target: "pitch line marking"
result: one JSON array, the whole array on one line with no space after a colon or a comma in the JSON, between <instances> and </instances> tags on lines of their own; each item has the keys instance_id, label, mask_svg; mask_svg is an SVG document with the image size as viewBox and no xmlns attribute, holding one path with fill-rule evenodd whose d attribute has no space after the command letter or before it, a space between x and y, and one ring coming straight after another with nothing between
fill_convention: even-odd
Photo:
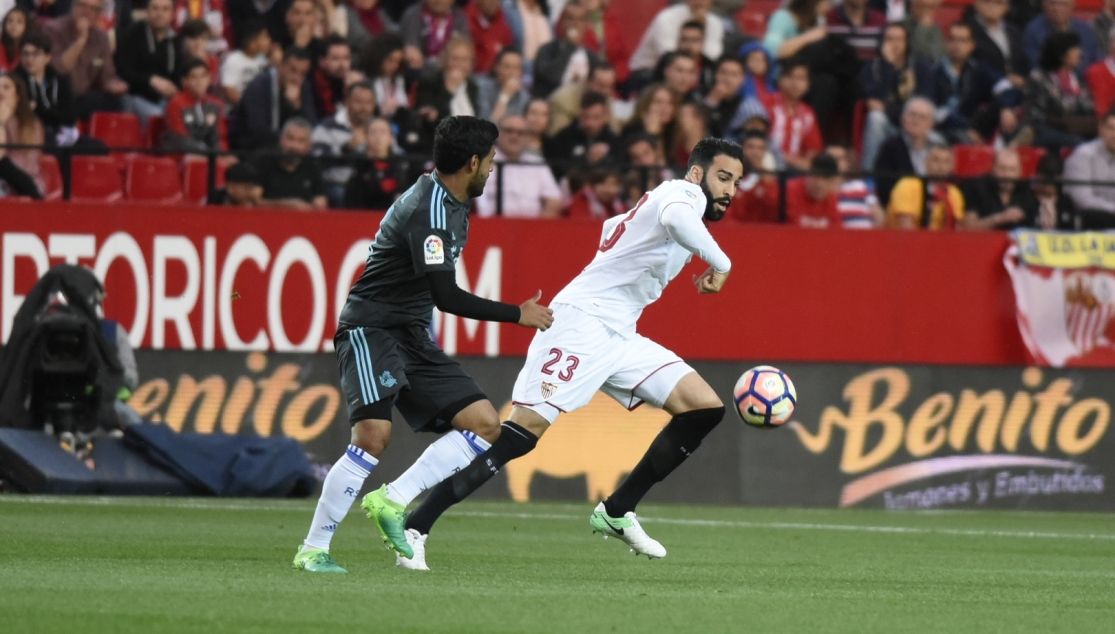
<instances>
[{"instance_id":1,"label":"pitch line marking","mask_svg":"<svg viewBox=\"0 0 1115 634\"><path fill-rule=\"evenodd\" d=\"M817 530L895 534L941 535L969 537L1001 537L1051 539L1115 540L1115 534L1102 534L1064 533L1041 531L1015 531L972 529L934 528L814 523L684 519L640 516L641 522L685 526L752 529ZM304 512L308 509L298 502L283 504L246 504L233 501L213 501L137 498L45 496L25 495L0 495L0 502L94 506L112 506L191 509L205 510ZM477 511L449 511L449 515L459 517L537 520L576 521L585 520L589 515Z\"/></svg>"}]
</instances>

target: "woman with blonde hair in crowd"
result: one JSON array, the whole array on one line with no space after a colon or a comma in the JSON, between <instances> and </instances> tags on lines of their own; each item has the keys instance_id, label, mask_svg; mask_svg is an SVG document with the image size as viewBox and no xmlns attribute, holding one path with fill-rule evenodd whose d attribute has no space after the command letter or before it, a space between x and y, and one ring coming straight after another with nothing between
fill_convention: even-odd
<instances>
[{"instance_id":1,"label":"woman with blonde hair in crowd","mask_svg":"<svg viewBox=\"0 0 1115 634\"><path fill-rule=\"evenodd\" d=\"M14 194L38 199L42 197L43 183L39 163L41 149L6 149L5 145L41 146L44 142L44 131L41 123L34 113L23 81L17 77L0 72L0 180L7 184L9 191Z\"/></svg>"}]
</instances>

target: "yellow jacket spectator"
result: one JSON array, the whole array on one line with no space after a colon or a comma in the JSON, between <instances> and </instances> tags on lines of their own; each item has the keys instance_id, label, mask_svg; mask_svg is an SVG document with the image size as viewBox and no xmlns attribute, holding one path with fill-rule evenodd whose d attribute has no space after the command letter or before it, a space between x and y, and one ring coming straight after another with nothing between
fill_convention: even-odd
<instances>
[{"instance_id":1,"label":"yellow jacket spectator","mask_svg":"<svg viewBox=\"0 0 1115 634\"><path fill-rule=\"evenodd\" d=\"M930 144L926 165L926 182L919 177L906 177L899 180L892 192L888 207L888 225L893 228L908 229L927 228L932 230L953 229L990 229L1003 219L993 216L981 219L978 214L966 214L964 197L959 189L948 180L952 176L953 164L953 152L947 145ZM1009 213L1022 215L1016 208ZM1012 214L1009 219L1018 220ZM928 220L925 215L928 209Z\"/></svg>"}]
</instances>

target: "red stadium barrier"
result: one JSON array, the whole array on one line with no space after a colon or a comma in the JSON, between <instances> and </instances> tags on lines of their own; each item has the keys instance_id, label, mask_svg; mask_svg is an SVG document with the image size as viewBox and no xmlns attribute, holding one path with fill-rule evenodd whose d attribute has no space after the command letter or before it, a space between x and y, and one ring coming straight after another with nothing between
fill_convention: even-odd
<instances>
[{"instance_id":1,"label":"red stadium barrier","mask_svg":"<svg viewBox=\"0 0 1115 634\"><path fill-rule=\"evenodd\" d=\"M711 229L735 263L732 278L721 296L698 297L689 280L704 267L695 261L644 314L639 330L690 359L963 364L1021 364L1029 361L1015 322L1014 298L1002 261L1008 238L999 232L965 233L811 230L782 226L720 224ZM5 340L20 299L48 265L68 259L91 266L107 280L106 314L120 321L143 346L156 348L328 350L337 312L377 230L381 214L350 212L307 213L286 211L52 203L4 205L0 310ZM596 250L601 226L592 221L473 220L458 279L480 295L518 303L542 288L546 302L589 262ZM482 325L450 316L436 320L443 346L462 354L524 354L532 333L515 325Z\"/></svg>"}]
</instances>

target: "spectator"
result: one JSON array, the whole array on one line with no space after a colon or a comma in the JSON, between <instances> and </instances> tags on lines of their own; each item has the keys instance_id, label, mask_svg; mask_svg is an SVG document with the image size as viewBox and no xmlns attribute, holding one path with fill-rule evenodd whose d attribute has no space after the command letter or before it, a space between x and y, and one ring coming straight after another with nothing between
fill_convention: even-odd
<instances>
[{"instance_id":1,"label":"spectator","mask_svg":"<svg viewBox=\"0 0 1115 634\"><path fill-rule=\"evenodd\" d=\"M311 57L311 61L315 62L325 54L323 41L318 37L320 17L316 0L292 0L289 5L284 15L284 27L278 35L272 35L276 45L284 50L290 46L294 46L306 49Z\"/></svg>"},{"instance_id":2,"label":"spectator","mask_svg":"<svg viewBox=\"0 0 1115 634\"><path fill-rule=\"evenodd\" d=\"M548 145L551 136L549 132L551 125L551 106L546 100L534 99L527 106L524 117L530 134L526 151L535 153L540 156L544 156L544 150Z\"/></svg>"},{"instance_id":3,"label":"spectator","mask_svg":"<svg viewBox=\"0 0 1115 634\"><path fill-rule=\"evenodd\" d=\"M305 210L325 209L327 205L326 189L319 164L310 154L311 147L312 124L304 118L295 117L284 123L279 140L278 153L269 153L256 159L253 164L262 181L264 205Z\"/></svg>"},{"instance_id":4,"label":"spectator","mask_svg":"<svg viewBox=\"0 0 1115 634\"><path fill-rule=\"evenodd\" d=\"M185 55L180 42L171 27L173 19L173 0L150 0L146 12L146 19L136 22L126 31L116 51L116 66L122 79L128 84L128 94L125 100L125 108L138 116L145 126L149 117L165 114L166 102L178 93L177 80L181 74Z\"/></svg>"},{"instance_id":5,"label":"spectator","mask_svg":"<svg viewBox=\"0 0 1115 634\"><path fill-rule=\"evenodd\" d=\"M239 102L244 91L250 82L268 67L269 63L267 54L271 50L272 41L264 23L259 20L252 20L245 23L238 35L239 47L225 57L220 74L220 80L223 96L228 103L234 106Z\"/></svg>"},{"instance_id":6,"label":"spectator","mask_svg":"<svg viewBox=\"0 0 1115 634\"><path fill-rule=\"evenodd\" d=\"M1115 37L1112 32L1115 31L1115 0L1105 0L1103 8L1091 23L1099 51L1107 51L1110 56L1111 53L1111 45Z\"/></svg>"},{"instance_id":7,"label":"spectator","mask_svg":"<svg viewBox=\"0 0 1115 634\"><path fill-rule=\"evenodd\" d=\"M549 143L544 144L545 159L549 162L555 176L560 180L572 167L584 164L591 166L599 165L611 155L618 153L619 140L609 126L609 114L607 98L599 93L587 92L582 96L580 112L577 119L552 137Z\"/></svg>"},{"instance_id":8,"label":"spectator","mask_svg":"<svg viewBox=\"0 0 1115 634\"><path fill-rule=\"evenodd\" d=\"M407 63L412 69L421 69L424 65L436 66L439 59L443 57L452 40L459 38L469 41L469 25L467 16L453 4L453 0L420 0L404 12L399 24L401 34L405 43L405 52Z\"/></svg>"},{"instance_id":9,"label":"spectator","mask_svg":"<svg viewBox=\"0 0 1115 634\"><path fill-rule=\"evenodd\" d=\"M532 65L539 49L553 39L553 31L542 4L542 0L505 0L504 5L505 15L515 38L515 47L522 52L528 65Z\"/></svg>"},{"instance_id":10,"label":"spectator","mask_svg":"<svg viewBox=\"0 0 1115 634\"><path fill-rule=\"evenodd\" d=\"M1021 31L1015 26L1004 19L1009 7L1008 0L974 0L974 12L968 19L968 23L972 25L976 46L973 56L997 71L1007 76L1014 85L1021 90L1025 84L1025 79L1030 70L1030 63L1026 54Z\"/></svg>"},{"instance_id":11,"label":"spectator","mask_svg":"<svg viewBox=\"0 0 1115 634\"><path fill-rule=\"evenodd\" d=\"M634 115L622 131L621 145L626 148L635 138L652 137L656 140L654 144L656 153L664 159L655 164L664 164L665 152L675 137L677 125L676 120L678 103L672 91L660 84L652 84L644 89L636 104Z\"/></svg>"},{"instance_id":12,"label":"spectator","mask_svg":"<svg viewBox=\"0 0 1115 634\"><path fill-rule=\"evenodd\" d=\"M909 48L912 55L928 64L937 63L946 53L946 43L944 34L938 23L938 12L941 6L942 0L910 0L910 12L901 22L909 34Z\"/></svg>"},{"instance_id":13,"label":"spectator","mask_svg":"<svg viewBox=\"0 0 1115 634\"><path fill-rule=\"evenodd\" d=\"M587 77L591 66L601 62L600 58L586 48L584 39L588 26L583 8L576 4L567 4L555 29L555 38L540 48L534 60L532 94L537 97L548 98L559 86L570 83L582 83Z\"/></svg>"},{"instance_id":14,"label":"spectator","mask_svg":"<svg viewBox=\"0 0 1115 634\"><path fill-rule=\"evenodd\" d=\"M1031 67L1039 66L1044 53L1044 44L1051 34L1074 32L1078 37L1082 55L1074 69L1081 78L1088 67L1103 57L1097 44L1092 28L1084 21L1073 16L1074 0L1043 0L1042 4L1043 14L1036 17L1026 26L1023 36L1024 45Z\"/></svg>"},{"instance_id":15,"label":"spectator","mask_svg":"<svg viewBox=\"0 0 1115 634\"><path fill-rule=\"evenodd\" d=\"M866 61L873 59L876 55L883 29L887 24L886 16L879 11L868 6L868 0L844 0L843 3L829 10L826 17L827 32L842 38L856 51L859 59Z\"/></svg>"},{"instance_id":16,"label":"spectator","mask_svg":"<svg viewBox=\"0 0 1115 634\"><path fill-rule=\"evenodd\" d=\"M531 98L530 94L523 86L523 62L521 54L510 48L500 51L492 68L490 74L477 76L479 109L480 117L499 122L504 117L509 115L522 116Z\"/></svg>"},{"instance_id":17,"label":"spectator","mask_svg":"<svg viewBox=\"0 0 1115 634\"><path fill-rule=\"evenodd\" d=\"M851 176L856 164L853 149L842 145L831 145L825 148L825 152L835 160L839 171L843 177L839 190L837 207L843 227L849 229L867 229L882 226L885 222L885 214L876 197L873 184L862 178Z\"/></svg>"},{"instance_id":18,"label":"spectator","mask_svg":"<svg viewBox=\"0 0 1115 634\"><path fill-rule=\"evenodd\" d=\"M174 152L195 152L216 151L222 149L225 128L224 107L222 102L208 93L212 79L207 65L203 60L192 58L185 63L181 82L182 90L169 101L166 109L167 127L160 144L163 150Z\"/></svg>"},{"instance_id":19,"label":"spectator","mask_svg":"<svg viewBox=\"0 0 1115 634\"><path fill-rule=\"evenodd\" d=\"M351 50L347 41L339 35L331 35L323 41L321 48L323 55L318 61L317 66L312 72L312 83L314 90L314 99L315 110L319 117L330 117L336 114L339 105L345 98L347 83L357 79L353 76Z\"/></svg>"},{"instance_id":20,"label":"spectator","mask_svg":"<svg viewBox=\"0 0 1115 634\"><path fill-rule=\"evenodd\" d=\"M325 166L323 177L327 190L327 197L332 207L340 207L344 199L346 185L354 174L353 158L368 155L368 126L375 111L374 91L369 83L361 81L351 85L342 106L333 116L319 122L312 132L313 153Z\"/></svg>"},{"instance_id":21,"label":"spectator","mask_svg":"<svg viewBox=\"0 0 1115 634\"><path fill-rule=\"evenodd\" d=\"M769 146L766 134L757 130L749 130L742 135L742 142L747 176L742 181L726 213L728 217L743 222L758 222L777 223L782 221L781 213L779 209L779 181L769 170L774 166L768 165Z\"/></svg>"},{"instance_id":22,"label":"spectator","mask_svg":"<svg viewBox=\"0 0 1115 634\"><path fill-rule=\"evenodd\" d=\"M586 184L575 193L566 214L571 218L579 218L606 219L626 212L626 208L620 195L622 188L619 174L612 169L601 168L590 171Z\"/></svg>"},{"instance_id":23,"label":"spectator","mask_svg":"<svg viewBox=\"0 0 1115 634\"><path fill-rule=\"evenodd\" d=\"M597 92L607 97L611 123L614 128L617 119L616 104L613 98L616 88L617 74L610 64L602 61L592 65L587 79L583 82L566 84L557 89L548 99L552 112L550 132L555 133L561 130L576 118L580 109L581 98L585 92Z\"/></svg>"},{"instance_id":24,"label":"spectator","mask_svg":"<svg viewBox=\"0 0 1115 634\"><path fill-rule=\"evenodd\" d=\"M265 0L260 2L239 0L229 1L227 8L229 20L233 31L239 38L241 32L250 21L262 21L266 26L274 47L278 49L286 48L279 43L287 40L289 36L286 19L287 13L294 0L274 0L270 3Z\"/></svg>"},{"instance_id":25,"label":"spectator","mask_svg":"<svg viewBox=\"0 0 1115 634\"><path fill-rule=\"evenodd\" d=\"M997 152L991 173L964 183L961 188L967 213L979 219L981 228L994 229L1010 229L1027 226L1036 226L1039 203L1031 188L1023 181L1022 164L1018 151L1014 149L1005 149Z\"/></svg>"},{"instance_id":26,"label":"spectator","mask_svg":"<svg viewBox=\"0 0 1115 634\"><path fill-rule=\"evenodd\" d=\"M782 73L778 81L778 92L768 95L764 103L772 124L771 143L778 148L787 165L798 170L804 171L809 169L813 158L823 149L823 142L817 119L812 108L802 100L809 90L810 78L808 67L803 60L795 58L784 61L782 65Z\"/></svg>"},{"instance_id":27,"label":"spectator","mask_svg":"<svg viewBox=\"0 0 1115 634\"><path fill-rule=\"evenodd\" d=\"M368 46L372 37L353 5L347 4L342 0L319 0L319 8L324 11L326 17L323 27L323 35L337 35L345 39L354 53L362 50ZM371 13L378 13L373 0ZM385 23L381 28L386 28Z\"/></svg>"},{"instance_id":28,"label":"spectator","mask_svg":"<svg viewBox=\"0 0 1115 634\"><path fill-rule=\"evenodd\" d=\"M686 53L679 51L674 51L663 56L661 67L662 72L661 76L656 76L655 80L661 83L672 92L677 103L699 99L699 76L698 72L699 64Z\"/></svg>"},{"instance_id":29,"label":"spectator","mask_svg":"<svg viewBox=\"0 0 1115 634\"><path fill-rule=\"evenodd\" d=\"M761 101L777 89L774 80L774 66L772 56L763 44L757 42L753 42L742 46L739 52L744 64L745 78L741 96L745 98L754 98Z\"/></svg>"},{"instance_id":30,"label":"spectator","mask_svg":"<svg viewBox=\"0 0 1115 634\"><path fill-rule=\"evenodd\" d=\"M704 103L709 109L709 131L712 136L723 138L728 134L731 121L742 102L741 94L743 90L745 73L743 64L740 58L729 55L724 55L717 64L714 83L704 98Z\"/></svg>"},{"instance_id":31,"label":"spectator","mask_svg":"<svg viewBox=\"0 0 1115 634\"><path fill-rule=\"evenodd\" d=\"M52 43L54 68L59 74L71 76L75 101L75 112L78 119L85 120L95 111L119 111L122 107L121 96L128 91L128 85L117 76L112 53L112 47L106 33L98 26L97 21L104 9L104 0L76 0L69 15L49 22L44 28Z\"/></svg>"},{"instance_id":32,"label":"spectator","mask_svg":"<svg viewBox=\"0 0 1115 634\"><path fill-rule=\"evenodd\" d=\"M20 65L13 74L19 77L27 87L29 96L35 114L43 125L46 143L62 146L72 145L78 139L72 86L69 76L57 73L51 66L52 41L42 32L30 32L23 40Z\"/></svg>"},{"instance_id":33,"label":"spectator","mask_svg":"<svg viewBox=\"0 0 1115 634\"><path fill-rule=\"evenodd\" d=\"M346 186L344 196L344 208L381 210L388 209L400 195L414 183L414 179L404 158L398 154L390 122L383 118L375 118L368 124L366 163L361 163Z\"/></svg>"},{"instance_id":34,"label":"spectator","mask_svg":"<svg viewBox=\"0 0 1115 634\"><path fill-rule=\"evenodd\" d=\"M709 136L709 109L702 103L695 101L690 101L680 105L678 109L678 128L669 157L674 165L688 165L692 150L698 142Z\"/></svg>"},{"instance_id":35,"label":"spectator","mask_svg":"<svg viewBox=\"0 0 1115 634\"><path fill-rule=\"evenodd\" d=\"M964 199L959 189L951 182L954 158L951 148L943 144L931 143L927 149L925 176L928 180L913 176L901 178L894 187L888 205L890 226L901 229L916 229L920 227L936 230L971 227L973 217L966 214Z\"/></svg>"},{"instance_id":36,"label":"spectator","mask_svg":"<svg viewBox=\"0 0 1115 634\"><path fill-rule=\"evenodd\" d=\"M580 4L585 10L589 28L586 37L586 45L599 56L605 59L615 69L618 85L626 82L630 74L630 66L631 53L624 35L625 30L623 19L611 5L611 0L580 0Z\"/></svg>"},{"instance_id":37,"label":"spectator","mask_svg":"<svg viewBox=\"0 0 1115 634\"><path fill-rule=\"evenodd\" d=\"M659 146L657 137L647 134L639 134L629 140L625 153L626 162L641 176L641 188L644 192L651 190L663 181L671 180L675 177L673 173L666 165L665 158Z\"/></svg>"},{"instance_id":38,"label":"spectator","mask_svg":"<svg viewBox=\"0 0 1115 634\"><path fill-rule=\"evenodd\" d=\"M430 68L425 71L417 86L415 108L422 127L422 138L421 147L425 150L432 149L434 130L438 122L449 116L467 115L475 117L480 110L478 85L472 76L473 60L473 49L468 39L455 37L443 48L441 68Z\"/></svg>"},{"instance_id":39,"label":"spectator","mask_svg":"<svg viewBox=\"0 0 1115 634\"><path fill-rule=\"evenodd\" d=\"M1072 199L1062 191L1061 181L1064 165L1059 155L1055 153L1048 153L1038 161L1035 178L1030 184L1039 206L1037 227L1047 230L1080 230L1082 226Z\"/></svg>"},{"instance_id":40,"label":"spectator","mask_svg":"<svg viewBox=\"0 0 1115 634\"><path fill-rule=\"evenodd\" d=\"M284 51L282 63L276 68L270 68L251 81L245 90L241 99L231 113L229 122L231 146L238 149L255 149L273 146L279 140L279 133L287 121L297 117L310 121L316 120L312 88L307 77L311 64L308 50L296 47L290 47Z\"/></svg>"},{"instance_id":41,"label":"spectator","mask_svg":"<svg viewBox=\"0 0 1115 634\"><path fill-rule=\"evenodd\" d=\"M1039 67L1032 72L1025 91L1025 110L1028 121L1034 132L1034 145L1055 148L1076 146L1084 140L1095 136L1097 124L1095 106L1087 86L1083 84L1074 71L1081 57L1080 40L1076 33L1070 31L1053 33L1045 40Z\"/></svg>"},{"instance_id":42,"label":"spectator","mask_svg":"<svg viewBox=\"0 0 1115 634\"><path fill-rule=\"evenodd\" d=\"M971 57L976 46L971 23L957 22L950 27L947 48L949 54L934 65L931 91L936 105L937 128L950 142L979 144L992 139L1000 118L1001 109L1016 107L1020 101L1020 92L1003 76L986 64Z\"/></svg>"},{"instance_id":43,"label":"spectator","mask_svg":"<svg viewBox=\"0 0 1115 634\"><path fill-rule=\"evenodd\" d=\"M35 115L25 87L20 79L12 75L0 74L0 181L7 183L9 190L17 195L42 199L43 183L39 165L41 149L5 149L3 145L42 145L44 140L43 127Z\"/></svg>"},{"instance_id":44,"label":"spectator","mask_svg":"<svg viewBox=\"0 0 1115 634\"><path fill-rule=\"evenodd\" d=\"M220 76L220 62L217 57L210 52L213 39L213 32L208 23L199 19L191 19L183 23L179 30L179 36L182 40L182 49L186 58L195 58L206 62L211 78Z\"/></svg>"},{"instance_id":45,"label":"spectator","mask_svg":"<svg viewBox=\"0 0 1115 634\"><path fill-rule=\"evenodd\" d=\"M370 36L369 41L387 32L397 31L398 26L385 9L379 0L352 0L351 7L353 14L357 17L364 32ZM355 50L363 50L369 42L362 42L354 41L349 35L349 40ZM350 17L350 30L355 28Z\"/></svg>"},{"instance_id":46,"label":"spectator","mask_svg":"<svg viewBox=\"0 0 1115 634\"><path fill-rule=\"evenodd\" d=\"M921 97L914 97L907 101L901 119L902 131L884 142L871 169L875 172L877 194L884 207L889 207L891 192L897 180L896 174L916 174L920 176L926 175L929 144L941 144L941 138L932 131L935 118L933 102Z\"/></svg>"},{"instance_id":47,"label":"spectator","mask_svg":"<svg viewBox=\"0 0 1115 634\"><path fill-rule=\"evenodd\" d=\"M391 119L395 117L398 110L407 110L409 103L405 78L404 42L397 33L385 33L374 38L364 56L362 67L375 93L377 109L380 115Z\"/></svg>"},{"instance_id":48,"label":"spectator","mask_svg":"<svg viewBox=\"0 0 1115 634\"><path fill-rule=\"evenodd\" d=\"M1070 184L1065 186L1065 190L1090 226L1109 228L1115 227L1115 185L1105 184L1115 182L1115 111L1108 111L1100 122L1098 138L1077 146L1065 163L1064 177Z\"/></svg>"},{"instance_id":49,"label":"spectator","mask_svg":"<svg viewBox=\"0 0 1115 634\"><path fill-rule=\"evenodd\" d=\"M791 179L786 183L785 206L786 223L806 228L842 228L842 218L838 210L838 192L842 182L835 159L828 154L822 153L812 158L808 175Z\"/></svg>"},{"instance_id":50,"label":"spectator","mask_svg":"<svg viewBox=\"0 0 1115 634\"><path fill-rule=\"evenodd\" d=\"M1098 61L1085 72L1086 83L1093 97L1097 114L1102 116L1115 105L1115 37L1110 37L1108 47L1108 56L1103 60ZM1112 33L1115 34L1115 26L1112 26Z\"/></svg>"},{"instance_id":51,"label":"spectator","mask_svg":"<svg viewBox=\"0 0 1115 634\"><path fill-rule=\"evenodd\" d=\"M867 99L867 115L864 128L863 159L865 165L873 165L880 146L887 137L897 133L903 106L912 95L928 96L932 94L931 67L909 54L907 34L904 27L897 23L885 27L878 56L863 67L860 74L860 84Z\"/></svg>"},{"instance_id":52,"label":"spectator","mask_svg":"<svg viewBox=\"0 0 1115 634\"><path fill-rule=\"evenodd\" d=\"M686 0L685 2L664 8L655 17L633 53L630 64L631 71L648 70L653 69L661 56L676 49L682 27L687 22L694 21L705 24L703 55L712 60L719 59L723 52L724 34L724 23L720 17L709 13L713 0Z\"/></svg>"},{"instance_id":53,"label":"spectator","mask_svg":"<svg viewBox=\"0 0 1115 634\"><path fill-rule=\"evenodd\" d=\"M479 217L489 217L499 214L505 217L535 218L540 217L559 217L562 212L561 192L551 171L541 159L525 151L529 134L525 121L521 116L507 116L500 122L500 132L494 161L497 165L482 196L475 201Z\"/></svg>"},{"instance_id":54,"label":"spectator","mask_svg":"<svg viewBox=\"0 0 1115 634\"><path fill-rule=\"evenodd\" d=\"M18 67L24 38L28 34L30 21L28 11L18 6L10 9L5 15L0 25L0 71L10 72Z\"/></svg>"},{"instance_id":55,"label":"spectator","mask_svg":"<svg viewBox=\"0 0 1115 634\"><path fill-rule=\"evenodd\" d=\"M825 24L825 17L831 6L829 0L791 0L784 8L780 8L771 15L767 25L767 30L762 43L774 58L780 60L792 58L812 44L822 41L828 36L828 30Z\"/></svg>"},{"instance_id":56,"label":"spectator","mask_svg":"<svg viewBox=\"0 0 1115 634\"><path fill-rule=\"evenodd\" d=\"M908 13L907 8L908 0L869 0L869 6L879 12L884 13L888 22L901 22L906 18Z\"/></svg>"},{"instance_id":57,"label":"spectator","mask_svg":"<svg viewBox=\"0 0 1115 634\"><path fill-rule=\"evenodd\" d=\"M695 76L694 87L701 92L707 91L711 86L714 79L715 63L703 54L704 34L704 25L696 21L688 21L682 27L676 50L671 53L664 54L659 60L655 68L654 81L669 83L667 76L672 62L677 56L682 55L694 61L695 67L693 72Z\"/></svg>"},{"instance_id":58,"label":"spectator","mask_svg":"<svg viewBox=\"0 0 1115 634\"><path fill-rule=\"evenodd\" d=\"M207 198L207 205L253 207L263 205L263 193L262 180L256 169L251 164L241 162L230 165L225 175L225 187L214 191Z\"/></svg>"},{"instance_id":59,"label":"spectator","mask_svg":"<svg viewBox=\"0 0 1115 634\"><path fill-rule=\"evenodd\" d=\"M514 38L501 7L501 0L473 0L463 9L468 19L469 31L476 50L476 72L485 73L490 71L502 50L514 50Z\"/></svg>"}]
</instances>

